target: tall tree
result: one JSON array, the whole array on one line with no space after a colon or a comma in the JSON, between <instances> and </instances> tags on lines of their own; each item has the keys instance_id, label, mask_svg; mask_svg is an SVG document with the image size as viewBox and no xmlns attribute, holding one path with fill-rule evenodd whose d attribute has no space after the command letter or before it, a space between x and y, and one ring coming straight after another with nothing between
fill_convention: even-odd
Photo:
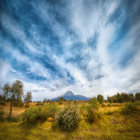
<instances>
[{"instance_id":1,"label":"tall tree","mask_svg":"<svg viewBox=\"0 0 140 140\"><path fill-rule=\"evenodd\" d=\"M32 100L32 95L31 91L28 91L25 96L24 99L24 101L27 103L25 104L29 106L29 102L33 101Z\"/></svg>"},{"instance_id":2,"label":"tall tree","mask_svg":"<svg viewBox=\"0 0 140 140\"><path fill-rule=\"evenodd\" d=\"M97 94L97 99L100 104L104 101L104 100L103 96L99 94L98 96Z\"/></svg>"},{"instance_id":3,"label":"tall tree","mask_svg":"<svg viewBox=\"0 0 140 140\"><path fill-rule=\"evenodd\" d=\"M107 101L111 103L113 102L112 98L111 97L107 97Z\"/></svg>"},{"instance_id":4,"label":"tall tree","mask_svg":"<svg viewBox=\"0 0 140 140\"><path fill-rule=\"evenodd\" d=\"M47 100L45 97L43 101L44 102L45 102L46 104Z\"/></svg>"},{"instance_id":5,"label":"tall tree","mask_svg":"<svg viewBox=\"0 0 140 140\"><path fill-rule=\"evenodd\" d=\"M129 100L128 94L126 93L121 93L122 101L123 102L128 102Z\"/></svg>"},{"instance_id":6,"label":"tall tree","mask_svg":"<svg viewBox=\"0 0 140 140\"><path fill-rule=\"evenodd\" d=\"M135 100L140 100L140 93L136 93L135 96Z\"/></svg>"},{"instance_id":7,"label":"tall tree","mask_svg":"<svg viewBox=\"0 0 140 140\"><path fill-rule=\"evenodd\" d=\"M129 95L128 93L129 101L134 102L134 97L133 93L130 93Z\"/></svg>"},{"instance_id":8,"label":"tall tree","mask_svg":"<svg viewBox=\"0 0 140 140\"><path fill-rule=\"evenodd\" d=\"M122 99L123 101L121 94L119 93L117 93L116 98L117 96L117 101L118 103L122 103Z\"/></svg>"},{"instance_id":9,"label":"tall tree","mask_svg":"<svg viewBox=\"0 0 140 140\"><path fill-rule=\"evenodd\" d=\"M3 88L3 92L4 96L7 96L5 97L10 99L10 112L9 117L11 117L12 113L12 108L14 101L20 101L22 99L23 93L23 83L21 81L17 80L11 85L11 87L9 83L5 84Z\"/></svg>"}]
</instances>

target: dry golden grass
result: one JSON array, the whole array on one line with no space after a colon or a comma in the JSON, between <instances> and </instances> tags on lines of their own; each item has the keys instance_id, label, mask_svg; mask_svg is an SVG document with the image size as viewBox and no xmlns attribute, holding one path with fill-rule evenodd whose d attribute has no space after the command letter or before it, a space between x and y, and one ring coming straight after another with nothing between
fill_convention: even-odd
<instances>
[{"instance_id":1,"label":"dry golden grass","mask_svg":"<svg viewBox=\"0 0 140 140\"><path fill-rule=\"evenodd\" d=\"M53 118L48 118L44 123L30 124L23 124L21 121L17 122L10 122L4 121L6 122L0 122L0 140L7 140L11 139L12 140L16 139L23 140L46 140L44 139L51 140L91 140L95 139L104 140L119 140L117 139L124 140L135 140L140 139L140 114L136 113L133 114L128 116L124 116L118 112L118 111L121 106L120 104L120 106L102 107L99 108L99 112L101 112L101 117L98 121L94 123L89 123L85 121L87 120L81 119L78 129L70 133L71 132L65 132L60 129L58 126L55 130L52 126L53 126ZM24 107L18 108L20 107L13 107L13 113L12 111L13 116L17 116L23 113L25 109ZM4 110L5 115L9 115L10 108L10 104L6 104L5 106L0 106L0 110ZM111 114L104 114L109 111L111 112L116 111L116 112L110 115ZM30 106L34 106L37 104L35 103L30 103ZM62 104L58 106L60 107L64 107L65 105L66 104ZM87 104L85 103L81 103L77 105L79 107L83 104Z\"/></svg>"},{"instance_id":2,"label":"dry golden grass","mask_svg":"<svg viewBox=\"0 0 140 140\"><path fill-rule=\"evenodd\" d=\"M121 108L119 107L118 107L114 106L116 107L112 106L110 107L101 107L99 108L99 112L104 113L108 112L109 111L117 111Z\"/></svg>"},{"instance_id":3,"label":"dry golden grass","mask_svg":"<svg viewBox=\"0 0 140 140\"><path fill-rule=\"evenodd\" d=\"M24 106L22 107L18 107L12 106L12 116L15 117L20 115L24 112L26 108ZM0 111L3 111L4 113L4 117L8 117L10 112L10 103L6 103L6 105L0 105ZM37 103L29 103L31 108L31 106L33 106L37 105L35 104ZM25 106L25 103L24 104Z\"/></svg>"},{"instance_id":4,"label":"dry golden grass","mask_svg":"<svg viewBox=\"0 0 140 140\"><path fill-rule=\"evenodd\" d=\"M12 107L12 116L16 117L17 116L21 115L25 110L24 106L23 108L19 107ZM8 117L10 112L10 104L8 104L4 106L0 106L0 111L3 111L4 113L4 117Z\"/></svg>"},{"instance_id":5,"label":"dry golden grass","mask_svg":"<svg viewBox=\"0 0 140 140\"><path fill-rule=\"evenodd\" d=\"M13 106L12 109L12 116L16 117L17 116L21 115L25 110L27 108L23 107L17 107ZM117 106L105 107L100 107L99 110L101 113L105 113L109 111L116 111L120 109L121 108L119 107L123 105L118 106L116 105ZM10 110L10 103L6 103L6 105L0 105L0 111L3 111L4 113L4 117L8 117ZM66 106L65 105L69 104L66 102L62 103L64 104L59 105L59 103L57 103L61 109L62 108ZM33 103L29 103L30 107L37 105L36 104L34 101ZM82 103L79 103L78 107L79 105L79 107L83 104L87 104L89 103L80 102ZM47 104L46 102L45 104ZM25 106L25 103L24 104Z\"/></svg>"}]
</instances>

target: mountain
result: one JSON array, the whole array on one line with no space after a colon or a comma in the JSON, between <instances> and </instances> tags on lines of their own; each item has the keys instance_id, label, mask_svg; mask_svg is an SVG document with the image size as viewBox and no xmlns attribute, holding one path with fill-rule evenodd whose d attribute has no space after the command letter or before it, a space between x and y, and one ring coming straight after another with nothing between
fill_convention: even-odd
<instances>
[{"instance_id":1,"label":"mountain","mask_svg":"<svg viewBox=\"0 0 140 140\"><path fill-rule=\"evenodd\" d=\"M68 91L62 96L73 96L74 95L72 91Z\"/></svg>"},{"instance_id":2,"label":"mountain","mask_svg":"<svg viewBox=\"0 0 140 140\"><path fill-rule=\"evenodd\" d=\"M57 97L50 100L52 101L56 100L54 101L59 100L60 97L62 97L67 100L72 100L70 99L75 100L89 100L90 98L80 95L74 95L72 91L67 91L65 94L59 97Z\"/></svg>"}]
</instances>

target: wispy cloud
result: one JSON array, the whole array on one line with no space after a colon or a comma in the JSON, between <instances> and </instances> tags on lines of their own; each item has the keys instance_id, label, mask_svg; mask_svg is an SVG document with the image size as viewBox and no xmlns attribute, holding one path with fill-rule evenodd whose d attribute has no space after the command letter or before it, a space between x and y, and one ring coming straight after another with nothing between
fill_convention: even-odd
<instances>
[{"instance_id":1,"label":"wispy cloud","mask_svg":"<svg viewBox=\"0 0 140 140\"><path fill-rule=\"evenodd\" d=\"M139 17L140 9L140 1L136 0L135 2L126 0L122 1L121 0L105 1L78 0L78 1L73 0L69 1L40 1L42 2L34 1L14 1L2 0L0 4L0 51L0 85L18 79L24 82L24 88L25 92L30 89L33 93L33 100L41 100L45 97L50 98L64 94L67 90L71 90L76 94L81 94L90 97L96 96L98 94L103 94L104 96L111 95L117 92L131 92L140 90L140 69L139 65L140 61L140 15Z\"/></svg>"}]
</instances>

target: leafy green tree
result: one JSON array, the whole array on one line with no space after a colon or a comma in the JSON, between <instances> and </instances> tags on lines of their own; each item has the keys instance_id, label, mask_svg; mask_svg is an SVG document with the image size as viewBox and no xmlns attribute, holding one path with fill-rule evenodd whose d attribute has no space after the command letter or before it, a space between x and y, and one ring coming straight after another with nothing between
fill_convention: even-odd
<instances>
[{"instance_id":1,"label":"leafy green tree","mask_svg":"<svg viewBox=\"0 0 140 140\"><path fill-rule=\"evenodd\" d=\"M47 102L47 100L48 99L44 98L43 102Z\"/></svg>"},{"instance_id":2,"label":"leafy green tree","mask_svg":"<svg viewBox=\"0 0 140 140\"><path fill-rule=\"evenodd\" d=\"M103 103L104 99L102 95L98 94L100 95L97 95L97 99L100 104Z\"/></svg>"},{"instance_id":3,"label":"leafy green tree","mask_svg":"<svg viewBox=\"0 0 140 140\"><path fill-rule=\"evenodd\" d=\"M31 91L28 91L24 97L24 101L26 102L26 106L29 106L29 102L33 101L32 100L32 95Z\"/></svg>"},{"instance_id":4,"label":"leafy green tree","mask_svg":"<svg viewBox=\"0 0 140 140\"><path fill-rule=\"evenodd\" d=\"M122 103L123 99L120 93L117 93L116 98L117 98L116 101L118 103Z\"/></svg>"},{"instance_id":5,"label":"leafy green tree","mask_svg":"<svg viewBox=\"0 0 140 140\"><path fill-rule=\"evenodd\" d=\"M128 97L130 102L134 102L134 97L133 93L130 93L129 95L128 93Z\"/></svg>"},{"instance_id":6,"label":"leafy green tree","mask_svg":"<svg viewBox=\"0 0 140 140\"><path fill-rule=\"evenodd\" d=\"M9 117L11 117L12 113L12 107L14 102L16 101L20 101L22 99L23 93L23 83L21 81L17 80L11 85L11 87L9 83L5 84L3 88L3 93L5 97L6 95L6 98L9 98L10 102L10 112Z\"/></svg>"},{"instance_id":7,"label":"leafy green tree","mask_svg":"<svg viewBox=\"0 0 140 140\"><path fill-rule=\"evenodd\" d=\"M140 100L140 93L136 93L135 96L135 100Z\"/></svg>"},{"instance_id":8,"label":"leafy green tree","mask_svg":"<svg viewBox=\"0 0 140 140\"><path fill-rule=\"evenodd\" d=\"M50 101L48 98L46 102L49 103Z\"/></svg>"},{"instance_id":9,"label":"leafy green tree","mask_svg":"<svg viewBox=\"0 0 140 140\"><path fill-rule=\"evenodd\" d=\"M67 101L62 97L60 97L58 101L59 101L59 104L61 104L65 101Z\"/></svg>"},{"instance_id":10,"label":"leafy green tree","mask_svg":"<svg viewBox=\"0 0 140 140\"><path fill-rule=\"evenodd\" d=\"M113 101L113 103L117 103L117 95L115 95L111 97Z\"/></svg>"},{"instance_id":11,"label":"leafy green tree","mask_svg":"<svg viewBox=\"0 0 140 140\"><path fill-rule=\"evenodd\" d=\"M99 104L96 97L94 97L89 100L89 104L90 104L92 108L94 108L98 110L99 108Z\"/></svg>"},{"instance_id":12,"label":"leafy green tree","mask_svg":"<svg viewBox=\"0 0 140 140\"><path fill-rule=\"evenodd\" d=\"M123 102L128 102L129 100L128 94L126 93L121 93L122 101Z\"/></svg>"},{"instance_id":13,"label":"leafy green tree","mask_svg":"<svg viewBox=\"0 0 140 140\"><path fill-rule=\"evenodd\" d=\"M60 101L64 102L65 101L67 100L62 97L60 97L59 100Z\"/></svg>"},{"instance_id":14,"label":"leafy green tree","mask_svg":"<svg viewBox=\"0 0 140 140\"><path fill-rule=\"evenodd\" d=\"M108 102L113 103L113 101L111 97L108 97L107 101L108 99Z\"/></svg>"}]
</instances>

